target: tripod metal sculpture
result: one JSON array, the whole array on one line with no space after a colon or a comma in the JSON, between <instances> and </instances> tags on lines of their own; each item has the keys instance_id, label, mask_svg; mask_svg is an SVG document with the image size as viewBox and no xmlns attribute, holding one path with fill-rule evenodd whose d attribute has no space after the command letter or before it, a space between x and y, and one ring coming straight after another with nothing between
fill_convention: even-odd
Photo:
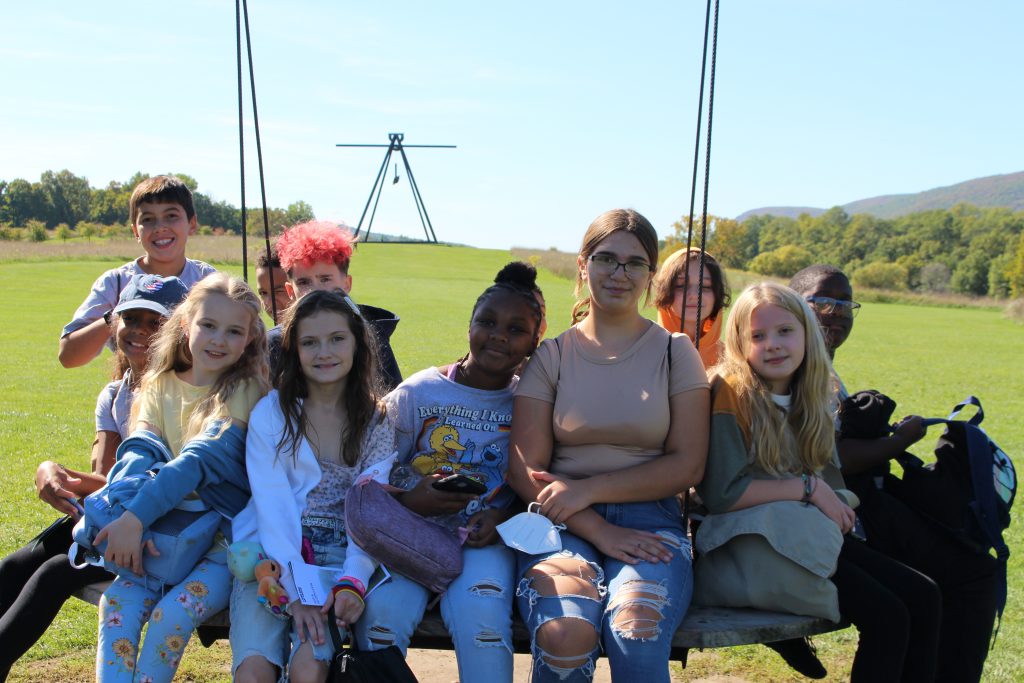
<instances>
[{"instance_id":1,"label":"tripod metal sculpture","mask_svg":"<svg viewBox=\"0 0 1024 683\"><path fill-rule=\"evenodd\" d=\"M438 241L405 152L405 148L455 148L455 145L407 145L403 143L405 133L388 133L389 144L337 144L336 147L387 147L385 155L354 234L354 239L359 240L368 211L370 211L369 219L366 225L366 230L361 241L368 241L370 232L385 181L386 170L393 154L397 152L400 156L410 185L427 242L434 243ZM393 185L398 179L396 163L396 173ZM371 203L373 207L370 212Z\"/></svg>"}]
</instances>

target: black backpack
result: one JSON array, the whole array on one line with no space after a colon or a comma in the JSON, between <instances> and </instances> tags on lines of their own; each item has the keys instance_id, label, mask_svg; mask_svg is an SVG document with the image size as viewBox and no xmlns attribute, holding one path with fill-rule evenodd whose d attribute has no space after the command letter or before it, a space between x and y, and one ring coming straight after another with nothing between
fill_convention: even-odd
<instances>
[{"instance_id":1,"label":"black backpack","mask_svg":"<svg viewBox=\"0 0 1024 683\"><path fill-rule=\"evenodd\" d=\"M979 399L971 395L954 408L948 418L924 419L925 426L944 424L945 429L935 448L936 462L926 465L917 457L907 452L895 457L904 469L902 480L888 479L886 488L904 502L946 529L956 538L981 553L995 550L1001 576L997 583L997 604L1000 617L1006 604L1006 565L1010 552L1002 537L1002 531L1010 525L1010 511L1018 484L1012 460L980 428L984 415ZM966 405L977 406L977 413L967 421L954 419Z\"/></svg>"}]
</instances>

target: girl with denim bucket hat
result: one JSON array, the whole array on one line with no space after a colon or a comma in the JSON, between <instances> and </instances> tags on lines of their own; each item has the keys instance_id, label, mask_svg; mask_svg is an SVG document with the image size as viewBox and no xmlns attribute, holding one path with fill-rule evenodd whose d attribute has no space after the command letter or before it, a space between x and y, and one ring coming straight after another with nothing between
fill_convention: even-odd
<instances>
[{"instance_id":1,"label":"girl with denim bucket hat","mask_svg":"<svg viewBox=\"0 0 1024 683\"><path fill-rule=\"evenodd\" d=\"M0 680L5 679L11 667L43 634L71 594L89 584L110 580L111 576L103 569L90 566L80 571L71 567L67 553L72 541L71 531L78 516L77 500L102 487L118 446L128 435L128 423L133 395L147 367L150 344L171 310L188 293L179 278L137 274L131 282L150 277L150 287L125 287L108 322L116 348L114 380L105 386L98 396L95 414L96 434L91 453L91 472L77 471L47 460L38 466L35 481L40 499L66 515L27 545L0 561L0 631Z\"/></svg>"}]
</instances>

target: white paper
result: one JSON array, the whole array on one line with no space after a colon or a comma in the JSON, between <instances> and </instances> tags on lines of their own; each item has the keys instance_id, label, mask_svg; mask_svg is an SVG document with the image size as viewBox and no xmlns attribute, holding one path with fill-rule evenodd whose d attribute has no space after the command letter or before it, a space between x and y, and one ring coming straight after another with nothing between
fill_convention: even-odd
<instances>
[{"instance_id":1,"label":"white paper","mask_svg":"<svg viewBox=\"0 0 1024 683\"><path fill-rule=\"evenodd\" d=\"M298 595L296 597L304 605L322 606L325 602L333 587L343 575L343 568L337 567L311 565L304 563L298 565L289 563L289 565ZM390 578L390 574L381 564L371 578L367 590L367 597L382 583Z\"/></svg>"}]
</instances>

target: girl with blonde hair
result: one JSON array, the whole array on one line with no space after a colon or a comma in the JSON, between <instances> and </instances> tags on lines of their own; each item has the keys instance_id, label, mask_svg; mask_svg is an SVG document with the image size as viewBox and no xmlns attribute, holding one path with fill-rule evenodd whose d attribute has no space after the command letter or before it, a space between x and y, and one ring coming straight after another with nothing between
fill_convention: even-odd
<instances>
[{"instance_id":1,"label":"girl with blonde hair","mask_svg":"<svg viewBox=\"0 0 1024 683\"><path fill-rule=\"evenodd\" d=\"M249 494L244 465L245 432L252 407L268 390L265 331L260 318L261 301L243 281L219 273L199 281L162 327L151 348L151 358L132 408L133 432L122 445L109 480L155 460L153 451L168 453L171 458L128 504L124 513L97 533L95 545L107 540L105 560L145 577L141 539L144 530L194 492L209 506L229 519L243 509ZM230 524L223 518L220 532L206 555L178 585L155 588L147 581L117 577L104 593L99 606L99 636L96 667L97 680L171 682L193 629L228 605L231 583L222 538L230 536ZM142 627L149 622L145 643L140 646Z\"/></svg>"},{"instance_id":2,"label":"girl with blonde hair","mask_svg":"<svg viewBox=\"0 0 1024 683\"><path fill-rule=\"evenodd\" d=\"M923 575L874 551L849 533L855 526L855 497L845 489L835 453L834 417L836 385L824 339L814 314L801 297L784 285L763 283L750 286L736 300L727 323L723 358L711 371L712 413L709 455L705 475L697 490L709 512L697 532L694 600L697 604L759 608L854 622L861 634L851 674L852 681L932 680L937 642L937 587Z\"/></svg>"}]
</instances>

